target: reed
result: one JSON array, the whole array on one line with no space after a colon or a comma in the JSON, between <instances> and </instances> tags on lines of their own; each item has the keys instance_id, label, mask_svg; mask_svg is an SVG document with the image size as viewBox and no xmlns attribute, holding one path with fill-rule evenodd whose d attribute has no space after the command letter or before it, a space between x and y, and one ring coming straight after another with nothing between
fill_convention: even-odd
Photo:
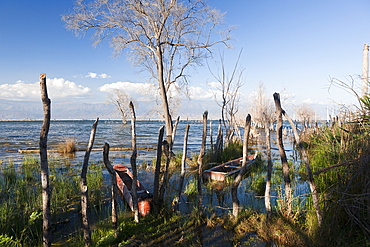
<instances>
[{"instance_id":1,"label":"reed","mask_svg":"<svg viewBox=\"0 0 370 247\"><path fill-rule=\"evenodd\" d=\"M4 162L0 168L0 233L0 246L37 246L41 244L42 235L41 194L40 170L38 157L34 156L29 156L24 158L22 164L15 165L13 161ZM68 211L71 205L79 203L79 198L80 194L78 169L63 160L52 158L50 160L50 179L52 190L51 210L53 219L59 214ZM103 178L101 165L97 164L91 164L91 170L88 174L89 186L89 190L91 193L91 203L94 205L101 204L102 197Z\"/></svg>"},{"instance_id":2,"label":"reed","mask_svg":"<svg viewBox=\"0 0 370 247\"><path fill-rule=\"evenodd\" d=\"M77 151L77 147L76 144L75 139L69 138L70 139L66 139L62 144L61 142L58 146L58 152L65 155L69 155L73 154Z\"/></svg>"}]
</instances>

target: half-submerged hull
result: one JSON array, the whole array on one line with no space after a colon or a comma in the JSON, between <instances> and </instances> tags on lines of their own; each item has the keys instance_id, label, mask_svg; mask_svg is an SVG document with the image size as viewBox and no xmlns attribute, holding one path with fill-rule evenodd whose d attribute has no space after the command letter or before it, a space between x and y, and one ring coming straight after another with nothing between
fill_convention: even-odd
<instances>
[{"instance_id":1,"label":"half-submerged hull","mask_svg":"<svg viewBox=\"0 0 370 247\"><path fill-rule=\"evenodd\" d=\"M226 177L232 177L237 175L240 171L242 167L242 162L243 158L239 158L224 163L204 171L203 173L203 177L205 180L220 181L225 181ZM254 154L247 157L247 166L250 165L255 162L256 156L257 158L257 153Z\"/></svg>"},{"instance_id":2,"label":"half-submerged hull","mask_svg":"<svg viewBox=\"0 0 370 247\"><path fill-rule=\"evenodd\" d=\"M125 165L118 164L113 167L116 172L116 180L119 193L129 206L132 211L134 211L132 193L133 175ZM151 204L152 200L150 194L141 183L137 179L137 188L138 206L139 212L141 216L145 216L149 214L151 209Z\"/></svg>"}]
</instances>

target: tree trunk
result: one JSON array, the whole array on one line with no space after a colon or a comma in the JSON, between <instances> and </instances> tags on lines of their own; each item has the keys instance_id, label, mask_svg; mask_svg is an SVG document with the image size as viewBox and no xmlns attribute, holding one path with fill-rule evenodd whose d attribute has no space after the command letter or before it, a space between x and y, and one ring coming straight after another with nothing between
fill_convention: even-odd
<instances>
[{"instance_id":1,"label":"tree trunk","mask_svg":"<svg viewBox=\"0 0 370 247\"><path fill-rule=\"evenodd\" d=\"M214 149L214 151L212 155L212 162L216 162L219 154L223 148L223 133L222 129L221 120L219 120L218 132Z\"/></svg>"},{"instance_id":2,"label":"tree trunk","mask_svg":"<svg viewBox=\"0 0 370 247\"><path fill-rule=\"evenodd\" d=\"M308 179L312 197L313 202L316 212L319 225L321 225L322 221L322 215L320 207L318 198L316 185L314 180L312 171L309 160L308 161L308 156L304 147L300 140L300 138L296 128L293 121L292 120L284 110L283 113L286 118L289 122L293 130L294 135L297 145L301 152L304 161L306 165L307 175L308 173Z\"/></svg>"},{"instance_id":3,"label":"tree trunk","mask_svg":"<svg viewBox=\"0 0 370 247\"><path fill-rule=\"evenodd\" d=\"M162 126L159 130L157 149L156 166L155 168L154 183L153 200L154 212L157 216L158 215L160 210L159 211L161 204L160 206L159 199L159 185L160 175L161 163L162 149L162 145L164 133L164 126Z\"/></svg>"},{"instance_id":4,"label":"tree trunk","mask_svg":"<svg viewBox=\"0 0 370 247\"><path fill-rule=\"evenodd\" d=\"M43 247L51 246L51 217L50 208L51 194L49 178L49 171L47 155L47 138L49 130L50 125L51 111L51 102L48 97L46 81L46 74L40 74L40 82L41 96L43 105L44 117L42 128L40 134L40 140L39 144L40 150L40 158L41 174L42 196L43 223Z\"/></svg>"},{"instance_id":5,"label":"tree trunk","mask_svg":"<svg viewBox=\"0 0 370 247\"><path fill-rule=\"evenodd\" d=\"M170 152L172 153L174 143L175 139L176 132L178 124L180 120L180 116L178 116L175 123L173 127L172 138L172 142L170 148Z\"/></svg>"},{"instance_id":6,"label":"tree trunk","mask_svg":"<svg viewBox=\"0 0 370 247\"><path fill-rule=\"evenodd\" d=\"M233 214L236 218L238 216L239 208L239 202L237 194L237 191L240 183L244 175L247 171L247 166L248 146L248 142L250 130L251 122L251 117L249 113L246 118L245 126L244 131L243 150L243 154L242 167L239 173L235 179L232 185L231 191L232 195L233 207Z\"/></svg>"},{"instance_id":7,"label":"tree trunk","mask_svg":"<svg viewBox=\"0 0 370 247\"><path fill-rule=\"evenodd\" d=\"M163 61L163 56L162 52L161 47L157 47L156 53L157 61L157 68L158 80L161 98L162 100L162 106L164 113L165 122L166 130L167 141L170 145L171 147L172 143L172 134L173 130L172 119L170 113L168 100L166 87L165 86L164 74Z\"/></svg>"},{"instance_id":8,"label":"tree trunk","mask_svg":"<svg viewBox=\"0 0 370 247\"><path fill-rule=\"evenodd\" d=\"M137 186L137 173L136 160L137 156L136 135L136 117L133 103L131 101L130 103L130 107L132 118L131 122L132 140L132 147L133 151L130 160L133 175L132 190L133 205L134 213L134 219L138 224L139 222L139 211L138 207Z\"/></svg>"},{"instance_id":9,"label":"tree trunk","mask_svg":"<svg viewBox=\"0 0 370 247\"><path fill-rule=\"evenodd\" d=\"M170 148L170 144L166 141L165 140L162 144L163 151L165 155L166 159L165 169L164 170L163 175L163 179L162 183L160 187L159 194L159 203L163 205L165 192L167 188L168 178L169 167L171 155Z\"/></svg>"},{"instance_id":10,"label":"tree trunk","mask_svg":"<svg viewBox=\"0 0 370 247\"><path fill-rule=\"evenodd\" d=\"M268 167L267 168L267 177L265 193L265 207L267 212L267 216L269 220L271 217L271 211L272 213L271 207L270 192L271 186L272 168L273 164L271 158L271 148L270 131L269 126L270 128L270 123L267 119L267 117L265 113L264 114L266 120L265 123L265 128L267 156Z\"/></svg>"},{"instance_id":11,"label":"tree trunk","mask_svg":"<svg viewBox=\"0 0 370 247\"><path fill-rule=\"evenodd\" d=\"M112 189L112 225L114 230L117 231L118 225L118 211L117 196L118 192L116 178L116 173L111 164L109 161L109 144L105 143L103 150L103 160L106 167L111 177Z\"/></svg>"},{"instance_id":12,"label":"tree trunk","mask_svg":"<svg viewBox=\"0 0 370 247\"><path fill-rule=\"evenodd\" d=\"M181 197L184 180L185 174L185 169L187 153L187 148L188 134L190 126L191 125L187 124L185 130L184 136L183 151L181 166L181 171L179 185L177 202L176 203L176 210L179 210L179 202Z\"/></svg>"},{"instance_id":13,"label":"tree trunk","mask_svg":"<svg viewBox=\"0 0 370 247\"><path fill-rule=\"evenodd\" d=\"M283 169L283 173L285 188L285 204L287 208L287 212L290 216L292 212L292 201L291 182L289 172L289 168L282 138L282 126L283 128L282 110L280 100L280 96L278 93L274 93L273 95L276 108L277 120L277 135L278 147L280 154Z\"/></svg>"},{"instance_id":14,"label":"tree trunk","mask_svg":"<svg viewBox=\"0 0 370 247\"><path fill-rule=\"evenodd\" d=\"M83 165L81 173L80 181L81 197L81 204L82 222L84 237L85 246L90 246L91 244L91 234L89 222L87 212L88 214L88 190L87 177L86 179L88 166L89 158L93 145L95 137L96 130L98 122L99 119L97 118L92 127L90 137L87 148L85 153Z\"/></svg>"},{"instance_id":15,"label":"tree trunk","mask_svg":"<svg viewBox=\"0 0 370 247\"><path fill-rule=\"evenodd\" d=\"M201 211L203 198L202 195L202 182L203 162L203 158L205 154L206 143L207 131L207 121L208 111L205 111L203 115L203 129L202 140L201 149L198 158L197 162L198 164L198 181L197 185L198 189L198 208L199 212Z\"/></svg>"}]
</instances>

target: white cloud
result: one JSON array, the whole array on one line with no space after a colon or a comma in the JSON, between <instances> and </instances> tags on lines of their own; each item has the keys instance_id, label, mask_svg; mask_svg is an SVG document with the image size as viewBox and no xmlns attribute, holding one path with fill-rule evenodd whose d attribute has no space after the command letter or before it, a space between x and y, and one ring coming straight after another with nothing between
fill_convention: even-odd
<instances>
[{"instance_id":1,"label":"white cloud","mask_svg":"<svg viewBox=\"0 0 370 247\"><path fill-rule=\"evenodd\" d=\"M118 82L102 85L104 86L99 87L100 92L105 92L109 93L114 91L115 90L121 90L127 94L130 97L135 100L142 101L146 101L151 100L156 96L157 92L156 87L154 84L150 83L138 83L126 82L118 81Z\"/></svg>"},{"instance_id":2,"label":"white cloud","mask_svg":"<svg viewBox=\"0 0 370 247\"><path fill-rule=\"evenodd\" d=\"M110 76L105 73L100 74L92 72L89 72L88 75L84 76L87 78L99 79L103 79L110 78Z\"/></svg>"},{"instance_id":3,"label":"white cloud","mask_svg":"<svg viewBox=\"0 0 370 247\"><path fill-rule=\"evenodd\" d=\"M200 87L196 87L193 86L189 87L189 93L190 98L196 100L213 100L214 98L214 93L216 93L216 96L219 95L220 91L216 91L215 89L208 89L206 90Z\"/></svg>"},{"instance_id":4,"label":"white cloud","mask_svg":"<svg viewBox=\"0 0 370 247\"><path fill-rule=\"evenodd\" d=\"M328 104L323 101L317 101L310 99L312 98L308 98L302 101L302 102L306 104L316 104L321 105L325 105Z\"/></svg>"},{"instance_id":5,"label":"white cloud","mask_svg":"<svg viewBox=\"0 0 370 247\"><path fill-rule=\"evenodd\" d=\"M48 94L49 98L54 99L59 99L69 97L85 97L91 94L91 89L67 80L63 78L56 78L52 79L48 78L46 79ZM0 98L10 100L39 100L41 96L40 95L40 87L39 82L31 83L27 83L19 80L14 84L0 84Z\"/></svg>"}]
</instances>

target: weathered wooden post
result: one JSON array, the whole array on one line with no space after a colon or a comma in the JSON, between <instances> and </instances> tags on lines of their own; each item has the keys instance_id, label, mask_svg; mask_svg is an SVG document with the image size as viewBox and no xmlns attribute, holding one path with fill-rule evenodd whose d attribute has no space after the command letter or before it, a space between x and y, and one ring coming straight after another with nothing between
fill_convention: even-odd
<instances>
[{"instance_id":1,"label":"weathered wooden post","mask_svg":"<svg viewBox=\"0 0 370 247\"><path fill-rule=\"evenodd\" d=\"M163 204L164 200L165 190L166 192L168 180L169 166L171 158L171 150L170 145L167 141L163 141L162 146L162 152L165 154L166 160L165 168L164 169L162 183L159 190L159 200L160 204Z\"/></svg>"},{"instance_id":2,"label":"weathered wooden post","mask_svg":"<svg viewBox=\"0 0 370 247\"><path fill-rule=\"evenodd\" d=\"M368 44L364 44L362 60L362 78L361 76L362 82L362 96L366 96L368 93L369 75L368 73L369 69L369 57L368 59L369 46Z\"/></svg>"},{"instance_id":3,"label":"weathered wooden post","mask_svg":"<svg viewBox=\"0 0 370 247\"><path fill-rule=\"evenodd\" d=\"M178 124L180 120L180 116L178 116L173 127L172 138L172 142L170 147L170 151L172 154L172 151L175 139L176 132Z\"/></svg>"},{"instance_id":4,"label":"weathered wooden post","mask_svg":"<svg viewBox=\"0 0 370 247\"><path fill-rule=\"evenodd\" d=\"M289 215L291 215L292 211L292 201L291 182L289 172L289 164L288 164L286 155L283 142L282 134L283 120L282 115L282 111L280 99L280 95L278 93L274 93L273 95L276 108L277 126L276 125L277 131L277 135L278 147L280 154L283 169L283 173L285 189L285 202L287 209L288 216Z\"/></svg>"},{"instance_id":5,"label":"weathered wooden post","mask_svg":"<svg viewBox=\"0 0 370 247\"><path fill-rule=\"evenodd\" d=\"M320 207L318 198L316 185L314 181L313 175L309 160L308 161L308 156L304 147L301 141L297 130L294 123L287 113L283 110L283 113L286 118L289 122L293 130L294 136L298 147L301 152L304 161L306 165L306 167L310 189L311 191L312 199L316 212L319 225L321 225L322 221L322 215Z\"/></svg>"},{"instance_id":6,"label":"weathered wooden post","mask_svg":"<svg viewBox=\"0 0 370 247\"><path fill-rule=\"evenodd\" d=\"M190 126L191 125L187 124L185 130L184 136L183 151L182 159L181 164L181 171L179 184L178 195L176 202L176 210L179 210L179 202L181 197L184 180L185 174L185 168L187 153L187 148L188 134Z\"/></svg>"},{"instance_id":7,"label":"weathered wooden post","mask_svg":"<svg viewBox=\"0 0 370 247\"><path fill-rule=\"evenodd\" d=\"M234 217L238 217L239 207L239 202L237 194L237 190L242 179L244 175L247 171L247 166L248 146L248 142L250 130L251 122L251 117L249 113L246 118L245 126L244 130L243 149L243 154L242 167L239 173L233 182L231 190L232 195L233 207L233 213Z\"/></svg>"},{"instance_id":8,"label":"weathered wooden post","mask_svg":"<svg viewBox=\"0 0 370 247\"><path fill-rule=\"evenodd\" d=\"M161 163L162 149L162 145L164 133L164 126L162 126L159 130L157 148L157 152L156 163L154 179L154 183L153 200L154 214L158 215L160 210L159 193L159 185L160 175Z\"/></svg>"},{"instance_id":9,"label":"weathered wooden post","mask_svg":"<svg viewBox=\"0 0 370 247\"><path fill-rule=\"evenodd\" d=\"M136 160L137 156L136 135L136 116L133 103L132 104L132 100L129 105L130 107L132 119L131 120L132 143L132 150L133 148L132 154L130 160L133 175L132 190L133 205L134 213L134 220L139 223L139 211L138 207L137 186L137 173Z\"/></svg>"},{"instance_id":10,"label":"weathered wooden post","mask_svg":"<svg viewBox=\"0 0 370 247\"><path fill-rule=\"evenodd\" d=\"M198 211L201 212L202 206L203 197L202 194L202 183L203 163L203 158L205 154L206 143L207 131L207 121L208 111L205 111L203 115L203 129L202 140L201 149L198 158L197 162L198 164L198 180L197 184L198 190Z\"/></svg>"},{"instance_id":11,"label":"weathered wooden post","mask_svg":"<svg viewBox=\"0 0 370 247\"><path fill-rule=\"evenodd\" d=\"M48 97L46 81L46 74L44 73L40 75L40 82L41 96L43 105L44 117L43 123L40 134L40 140L39 144L40 152L41 179L42 191L42 199L43 221L43 247L51 246L51 217L50 208L51 194L49 178L49 171L47 155L47 138L49 130L50 125L51 111L51 102Z\"/></svg>"},{"instance_id":12,"label":"weathered wooden post","mask_svg":"<svg viewBox=\"0 0 370 247\"><path fill-rule=\"evenodd\" d=\"M270 121L269 121L266 113L265 112L263 113L265 120L265 130L267 154L268 169L267 170L267 177L265 193L265 206L267 213L268 220L271 216L271 211L272 213L271 207L270 192L271 186L272 168L273 164L271 158L271 149L270 130Z\"/></svg>"},{"instance_id":13,"label":"weathered wooden post","mask_svg":"<svg viewBox=\"0 0 370 247\"><path fill-rule=\"evenodd\" d=\"M84 237L85 246L90 246L91 244L91 234L89 222L88 217L88 190L87 177L86 179L88 166L89 158L93 145L95 137L96 130L99 118L97 118L92 127L90 136L87 148L85 153L83 165L80 178L81 200L81 204L82 222Z\"/></svg>"},{"instance_id":14,"label":"weathered wooden post","mask_svg":"<svg viewBox=\"0 0 370 247\"><path fill-rule=\"evenodd\" d=\"M112 185L111 184L112 192L112 196L111 200L112 204L112 225L114 230L117 231L118 225L118 209L117 196L118 192L116 178L116 173L114 169L109 160L109 144L107 143L106 142L103 148L103 160L106 167L111 177L111 181Z\"/></svg>"}]
</instances>

